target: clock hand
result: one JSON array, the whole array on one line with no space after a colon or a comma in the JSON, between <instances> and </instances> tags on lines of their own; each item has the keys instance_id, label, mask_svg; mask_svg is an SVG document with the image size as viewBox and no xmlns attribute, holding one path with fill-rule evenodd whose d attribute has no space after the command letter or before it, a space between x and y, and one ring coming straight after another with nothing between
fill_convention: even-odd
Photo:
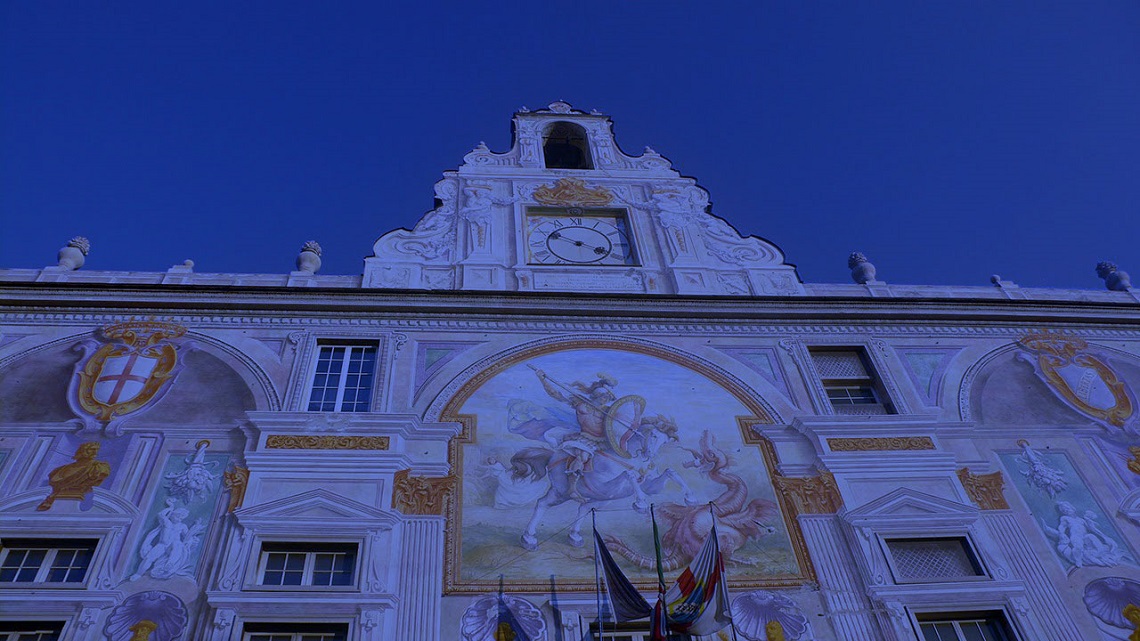
<instances>
[{"instance_id":1,"label":"clock hand","mask_svg":"<svg viewBox=\"0 0 1140 641\"><path fill-rule=\"evenodd\" d=\"M602 255L608 252L607 248L600 246L587 246L585 242L578 240L567 238L561 235L559 232L555 231L549 235L550 238L556 240L563 240L571 243L578 247L589 247L595 254Z\"/></svg>"}]
</instances>

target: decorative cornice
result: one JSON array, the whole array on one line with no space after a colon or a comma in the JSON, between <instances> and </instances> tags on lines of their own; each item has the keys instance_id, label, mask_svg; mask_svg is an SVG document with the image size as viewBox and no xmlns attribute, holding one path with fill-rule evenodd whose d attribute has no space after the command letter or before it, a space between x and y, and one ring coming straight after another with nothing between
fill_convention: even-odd
<instances>
[{"instance_id":1,"label":"decorative cornice","mask_svg":"<svg viewBox=\"0 0 1140 641\"><path fill-rule=\"evenodd\" d=\"M1002 473L998 471L987 474L972 474L967 466L958 470L957 474L962 484L973 503L983 510L1002 510L1009 509L1009 505L1003 494L1004 480Z\"/></svg>"},{"instance_id":2,"label":"decorative cornice","mask_svg":"<svg viewBox=\"0 0 1140 641\"><path fill-rule=\"evenodd\" d=\"M782 497L792 504L797 514L832 514L838 512L843 506L843 501L838 489L834 476L829 472L821 472L818 476L797 478L780 476L774 476L773 481L776 489Z\"/></svg>"},{"instance_id":3,"label":"decorative cornice","mask_svg":"<svg viewBox=\"0 0 1140 641\"><path fill-rule=\"evenodd\" d=\"M390 445L390 438L386 436L348 436L330 435L314 436L271 434L266 437L265 445L266 449L304 449L327 450L388 450Z\"/></svg>"},{"instance_id":4,"label":"decorative cornice","mask_svg":"<svg viewBox=\"0 0 1140 641\"><path fill-rule=\"evenodd\" d=\"M933 440L927 436L905 436L903 437L835 438L827 438L827 444L829 449L834 452L900 451L925 450L936 450Z\"/></svg>"},{"instance_id":5,"label":"decorative cornice","mask_svg":"<svg viewBox=\"0 0 1140 641\"><path fill-rule=\"evenodd\" d=\"M392 507L400 512L409 515L444 515L449 503L453 499L457 483L455 476L439 477L430 477L410 476L410 470L405 469L395 473L393 480Z\"/></svg>"}]
</instances>

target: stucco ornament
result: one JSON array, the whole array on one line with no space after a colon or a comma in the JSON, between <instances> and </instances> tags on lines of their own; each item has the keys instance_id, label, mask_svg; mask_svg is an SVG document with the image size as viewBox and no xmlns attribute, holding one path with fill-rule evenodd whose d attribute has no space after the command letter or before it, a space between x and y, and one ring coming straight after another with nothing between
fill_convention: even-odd
<instances>
[{"instance_id":1,"label":"stucco ornament","mask_svg":"<svg viewBox=\"0 0 1140 641\"><path fill-rule=\"evenodd\" d=\"M82 267L85 263L85 257L89 254L90 248L90 243L87 238L80 236L76 236L69 241L64 247L59 250L57 258L59 268L70 271L76 270Z\"/></svg>"},{"instance_id":2,"label":"stucco ornament","mask_svg":"<svg viewBox=\"0 0 1140 641\"><path fill-rule=\"evenodd\" d=\"M1119 269L1115 263L1108 261L1103 261L1097 264L1096 269L1097 275L1104 280L1107 289L1113 291L1128 291L1132 289L1132 285L1130 281L1130 277L1128 273Z\"/></svg>"},{"instance_id":3,"label":"stucco ornament","mask_svg":"<svg viewBox=\"0 0 1140 641\"><path fill-rule=\"evenodd\" d=\"M1134 608L1140 603L1140 582L1120 577L1105 577L1089 582L1084 591L1083 600L1090 613L1097 618L1100 629L1112 638L1124 640L1134 638L1128 634L1137 630L1139 624L1126 616L1125 611L1130 606Z\"/></svg>"},{"instance_id":4,"label":"stucco ornament","mask_svg":"<svg viewBox=\"0 0 1140 641\"><path fill-rule=\"evenodd\" d=\"M876 268L867 258L862 252L853 252L849 255L848 262L848 266L851 271L851 275L854 282L858 284L865 284L876 280Z\"/></svg>"},{"instance_id":5,"label":"stucco ornament","mask_svg":"<svg viewBox=\"0 0 1140 641\"><path fill-rule=\"evenodd\" d=\"M497 641L495 634L498 627L499 609L499 596L495 594L487 594L476 598L463 614L461 625L461 632L463 641ZM509 595L503 595L502 599L530 641L543 641L547 638L545 620L540 610L528 601Z\"/></svg>"},{"instance_id":6,"label":"stucco ornament","mask_svg":"<svg viewBox=\"0 0 1140 641\"><path fill-rule=\"evenodd\" d=\"M1122 428L1134 412L1133 396L1114 370L1099 356L1093 353L1086 341L1075 336L1047 330L1043 330L1025 335L1017 341L1024 351L1020 357L1034 365L1035 372L1065 404L1111 428Z\"/></svg>"},{"instance_id":7,"label":"stucco ornament","mask_svg":"<svg viewBox=\"0 0 1140 641\"><path fill-rule=\"evenodd\" d=\"M1042 456L1031 447L1028 441L1022 439L1017 442L1024 452L1018 458L1018 462L1022 465L1021 470L1022 474L1030 485L1047 494L1051 497L1055 497L1067 487L1069 483L1065 480L1063 472L1048 465Z\"/></svg>"},{"instance_id":8,"label":"stucco ornament","mask_svg":"<svg viewBox=\"0 0 1140 641\"><path fill-rule=\"evenodd\" d=\"M188 620L188 615L184 604L176 595L167 592L154 590L132 594L112 610L103 631L105 637L111 641L128 641L134 638L134 630L139 622L150 621L154 626L149 636L150 641L177 641L183 637Z\"/></svg>"},{"instance_id":9,"label":"stucco ornament","mask_svg":"<svg viewBox=\"0 0 1140 641\"><path fill-rule=\"evenodd\" d=\"M1059 516L1058 526L1054 529L1042 521L1043 528L1055 544L1058 553L1076 567L1093 566L1111 567L1119 564L1124 557L1124 551L1120 549L1117 543L1100 529L1096 521L1096 516L1091 510L1078 517L1075 507L1067 501L1062 500L1055 503Z\"/></svg>"},{"instance_id":10,"label":"stucco ornament","mask_svg":"<svg viewBox=\"0 0 1140 641\"><path fill-rule=\"evenodd\" d=\"M422 217L411 231L404 229L395 230L384 235L374 244L374 255L392 258L412 258L409 262L444 261L450 258L455 248L457 199L459 190L456 180L448 178L440 181L435 185L435 199L438 205Z\"/></svg>"},{"instance_id":11,"label":"stucco ornament","mask_svg":"<svg viewBox=\"0 0 1140 641\"><path fill-rule=\"evenodd\" d=\"M118 435L118 422L124 417L150 407L167 393L181 368L178 356L190 347L190 342L178 340L188 331L181 325L153 320L134 320L106 326L100 331L105 341L88 341L79 345L86 355L76 367L76 374L68 397L73 409L89 425L102 423L108 435Z\"/></svg>"},{"instance_id":12,"label":"stucco ornament","mask_svg":"<svg viewBox=\"0 0 1140 641\"><path fill-rule=\"evenodd\" d=\"M733 601L733 615L738 633L751 641L774 641L772 633L777 623L785 639L792 641L804 638L808 628L807 618L792 599L776 592L761 590L756 590L736 597Z\"/></svg>"},{"instance_id":13,"label":"stucco ornament","mask_svg":"<svg viewBox=\"0 0 1140 641\"><path fill-rule=\"evenodd\" d=\"M211 441L203 439L196 444L196 451L185 458L186 468L181 472L166 475L168 492L170 496L178 499L187 504L199 501L209 494L219 475L209 471L218 463L205 461L205 453Z\"/></svg>"}]
</instances>

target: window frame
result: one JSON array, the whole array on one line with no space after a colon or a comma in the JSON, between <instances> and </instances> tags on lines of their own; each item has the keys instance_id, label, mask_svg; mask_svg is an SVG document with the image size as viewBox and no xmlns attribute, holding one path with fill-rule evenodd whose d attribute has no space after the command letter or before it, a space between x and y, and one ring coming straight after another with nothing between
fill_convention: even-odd
<instances>
[{"instance_id":1,"label":"window frame","mask_svg":"<svg viewBox=\"0 0 1140 641\"><path fill-rule=\"evenodd\" d=\"M831 414L839 416L877 416L898 415L902 413L898 402L887 390L886 382L880 368L866 345L860 344L815 344L806 346L808 359L816 380L822 393L821 401ZM855 353L868 376L855 378L829 378L822 375L816 363L815 355L829 352L836 353ZM831 389L851 389L853 388L865 388L870 390L876 401L875 403L846 403L836 404L830 393ZM878 405L884 412L877 414L863 414L836 411L838 407L854 407Z\"/></svg>"},{"instance_id":2,"label":"window frame","mask_svg":"<svg viewBox=\"0 0 1140 641\"><path fill-rule=\"evenodd\" d=\"M51 620L37 621L33 620L13 621L2 620L0 624L0 641L19 641L20 635L33 633L46 634L55 634L54 640L61 639L66 622ZM29 628L24 630L17 629L20 627Z\"/></svg>"},{"instance_id":3,"label":"window frame","mask_svg":"<svg viewBox=\"0 0 1140 641\"><path fill-rule=\"evenodd\" d=\"M7 537L0 540L0 567L4 564L13 550L24 550L43 549L48 551L37 568L35 577L30 581L0 581L0 589L64 588L85 589L98 560L98 556L100 540L96 538L87 539L63 538ZM61 550L88 550L89 556L80 581L50 581L46 580L54 568L54 564ZM69 565L69 572L73 566Z\"/></svg>"},{"instance_id":4,"label":"window frame","mask_svg":"<svg viewBox=\"0 0 1140 641\"><path fill-rule=\"evenodd\" d=\"M302 641L305 635L339 635L340 641L347 641L349 637L350 625L346 623L336 622L308 623L282 622L260 622L255 621L243 623L241 641L253 641L254 635L266 635L283 636L288 635L290 641Z\"/></svg>"},{"instance_id":5,"label":"window frame","mask_svg":"<svg viewBox=\"0 0 1140 641\"><path fill-rule=\"evenodd\" d=\"M879 537L894 584L902 585L943 584L964 582L993 581L992 576L968 533L964 532L954 532L940 533L934 536L927 534L910 534L898 532L892 532L886 535L880 534ZM894 553L889 543L897 542L917 541L957 541L961 542L968 558L978 573L976 576L962 577L910 578L903 578L894 559Z\"/></svg>"},{"instance_id":6,"label":"window frame","mask_svg":"<svg viewBox=\"0 0 1140 641\"><path fill-rule=\"evenodd\" d=\"M282 591L307 591L311 590L332 591L358 591L360 586L361 562L361 542L357 540L306 540L302 541L262 540L257 544L257 554L253 579L246 589L255 590ZM343 553L351 549L354 555L350 583L346 585L313 585L312 580L316 556L323 553ZM302 573L302 581L300 585L277 585L265 583L265 573L270 555L275 553L298 554L306 555Z\"/></svg>"},{"instance_id":7,"label":"window frame","mask_svg":"<svg viewBox=\"0 0 1140 641\"><path fill-rule=\"evenodd\" d=\"M950 641L965 641L958 623L979 620L989 620L997 624L1003 638L996 641L1021 641L1013 623L1004 608L989 609L968 610L960 611L934 611L912 612L911 616L918 639L922 641L926 638L921 625L931 623L954 623L955 633L960 638Z\"/></svg>"},{"instance_id":8,"label":"window frame","mask_svg":"<svg viewBox=\"0 0 1140 641\"><path fill-rule=\"evenodd\" d=\"M381 352L379 342L374 340L356 340L349 338L345 339L316 339L307 372L305 389L301 398L303 411L319 413L346 413L357 414L373 412L378 397L379 371ZM351 358L351 351L346 351L338 378L336 399L332 410L310 409L313 393L316 388L316 378L322 352L325 347L333 348L340 347L351 349L373 349L373 358L371 380L368 386L369 396L366 410L343 410L343 401Z\"/></svg>"}]
</instances>

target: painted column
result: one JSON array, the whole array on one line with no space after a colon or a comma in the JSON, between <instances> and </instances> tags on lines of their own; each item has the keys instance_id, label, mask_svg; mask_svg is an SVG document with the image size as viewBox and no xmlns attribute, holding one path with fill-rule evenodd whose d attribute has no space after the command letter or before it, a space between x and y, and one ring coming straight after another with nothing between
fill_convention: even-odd
<instances>
[{"instance_id":1,"label":"painted column","mask_svg":"<svg viewBox=\"0 0 1140 641\"><path fill-rule=\"evenodd\" d=\"M438 641L440 637L440 627L443 573L444 535L444 516L405 516L402 531L402 541L398 579L400 603L396 625L396 638L426 641Z\"/></svg>"},{"instance_id":2,"label":"painted column","mask_svg":"<svg viewBox=\"0 0 1140 641\"><path fill-rule=\"evenodd\" d=\"M1040 638L1061 641L1080 641L1088 637L1081 634L1076 624L1068 614L1068 608L1062 600L1036 554L1030 547L1022 530L1010 510L984 510L982 514L982 520L993 539L1002 550L1012 573L1019 579L1025 582L1030 611L1026 613L1037 621L1025 621L1049 635Z\"/></svg>"},{"instance_id":3,"label":"painted column","mask_svg":"<svg viewBox=\"0 0 1140 641\"><path fill-rule=\"evenodd\" d=\"M850 641L878 641L883 638L872 616L872 607L862 588L858 571L850 557L850 551L844 537L838 517L833 514L802 514L798 518L804 538L817 573L821 591L831 623L838 637Z\"/></svg>"}]
</instances>

